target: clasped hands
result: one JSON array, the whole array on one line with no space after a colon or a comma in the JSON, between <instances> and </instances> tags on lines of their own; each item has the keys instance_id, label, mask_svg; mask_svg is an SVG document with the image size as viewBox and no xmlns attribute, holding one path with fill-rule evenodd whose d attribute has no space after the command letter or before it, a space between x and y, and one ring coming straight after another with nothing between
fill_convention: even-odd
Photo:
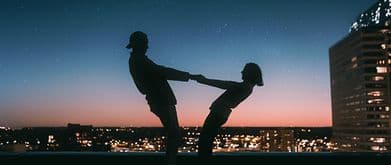
<instances>
[{"instance_id":1,"label":"clasped hands","mask_svg":"<svg viewBox=\"0 0 391 165\"><path fill-rule=\"evenodd\" d=\"M191 74L190 77L191 80L194 80L198 82L206 79L203 75L199 74Z\"/></svg>"}]
</instances>

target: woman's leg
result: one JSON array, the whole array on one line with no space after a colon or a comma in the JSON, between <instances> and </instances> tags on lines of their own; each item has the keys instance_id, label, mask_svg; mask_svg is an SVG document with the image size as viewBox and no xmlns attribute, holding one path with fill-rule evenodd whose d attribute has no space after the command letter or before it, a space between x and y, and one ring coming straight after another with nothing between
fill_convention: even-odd
<instances>
[{"instance_id":1,"label":"woman's leg","mask_svg":"<svg viewBox=\"0 0 391 165\"><path fill-rule=\"evenodd\" d=\"M208 159L212 155L213 147L213 143L214 139L217 135L219 130L223 124L227 121L231 110L227 110L221 111L211 110L211 111L205 121L200 135L199 142L199 149L198 154L201 159Z\"/></svg>"}]
</instances>

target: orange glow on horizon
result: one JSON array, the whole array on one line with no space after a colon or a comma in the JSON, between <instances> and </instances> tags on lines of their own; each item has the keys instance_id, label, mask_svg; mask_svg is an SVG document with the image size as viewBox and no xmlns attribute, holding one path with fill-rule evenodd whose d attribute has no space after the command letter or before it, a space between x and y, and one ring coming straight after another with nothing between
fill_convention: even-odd
<instances>
[{"instance_id":1,"label":"orange glow on horizon","mask_svg":"<svg viewBox=\"0 0 391 165\"><path fill-rule=\"evenodd\" d=\"M2 118L7 119L0 121L0 125L7 125L19 127L42 126L64 126L68 123L77 123L96 126L113 126L128 127L133 126L140 127L145 126L150 127L161 126L159 119L152 113L151 113L144 97L135 91L116 91L115 94L108 95L110 89L98 91L94 94L84 93L66 99L48 98L54 100L50 102L46 100L36 100L32 97L26 97L26 100L20 100L19 104L11 107L4 107L10 110L2 114ZM280 92L286 89L275 90L266 88L258 88L254 90L253 94L234 109L228 121L224 126L265 127L288 127L303 126L316 127L331 126L331 107L328 95L313 95L313 93L321 93L322 91L304 87L298 87L287 93ZM190 86L186 86L185 90L179 90L175 91L178 100L177 111L179 121L181 126L201 126L209 112L209 106L223 91L212 88L189 84ZM305 88L309 91L299 91ZM186 90L192 89L191 93Z\"/></svg>"}]
</instances>

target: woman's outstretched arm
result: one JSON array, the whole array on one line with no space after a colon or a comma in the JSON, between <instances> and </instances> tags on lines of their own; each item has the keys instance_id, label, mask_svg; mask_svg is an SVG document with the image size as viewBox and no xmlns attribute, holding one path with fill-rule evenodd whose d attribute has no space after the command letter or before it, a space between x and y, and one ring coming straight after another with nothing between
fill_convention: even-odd
<instances>
[{"instance_id":1,"label":"woman's outstretched arm","mask_svg":"<svg viewBox=\"0 0 391 165\"><path fill-rule=\"evenodd\" d=\"M231 81L227 81L211 79L206 78L202 75L199 75L192 78L192 79L197 81L199 83L204 84L210 86L216 87L222 89L228 89L236 86L240 84L237 82Z\"/></svg>"}]
</instances>

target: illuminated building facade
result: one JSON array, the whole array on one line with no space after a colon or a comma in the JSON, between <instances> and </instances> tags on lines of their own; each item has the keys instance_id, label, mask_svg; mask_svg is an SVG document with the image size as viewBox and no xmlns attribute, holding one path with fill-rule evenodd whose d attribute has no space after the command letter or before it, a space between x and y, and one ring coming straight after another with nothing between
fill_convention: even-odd
<instances>
[{"instance_id":1,"label":"illuminated building facade","mask_svg":"<svg viewBox=\"0 0 391 165\"><path fill-rule=\"evenodd\" d=\"M330 48L329 52L330 62L331 89L332 103L333 137L340 151L387 151L391 150L391 96L391 31L390 27L391 11L391 0L380 0L369 9L358 17L357 21L353 23L350 34Z\"/></svg>"},{"instance_id":2,"label":"illuminated building facade","mask_svg":"<svg viewBox=\"0 0 391 165\"><path fill-rule=\"evenodd\" d=\"M295 144L294 131L290 129L277 129L273 130L264 130L260 131L260 141L261 151L266 152L272 152L270 151L277 152L293 152L295 147Z\"/></svg>"},{"instance_id":3,"label":"illuminated building facade","mask_svg":"<svg viewBox=\"0 0 391 165\"><path fill-rule=\"evenodd\" d=\"M358 31L363 28L374 26L388 26L391 24L390 20L391 16L391 0L380 0L372 6L366 11L358 16L357 21L353 22L350 28L350 32Z\"/></svg>"}]
</instances>

